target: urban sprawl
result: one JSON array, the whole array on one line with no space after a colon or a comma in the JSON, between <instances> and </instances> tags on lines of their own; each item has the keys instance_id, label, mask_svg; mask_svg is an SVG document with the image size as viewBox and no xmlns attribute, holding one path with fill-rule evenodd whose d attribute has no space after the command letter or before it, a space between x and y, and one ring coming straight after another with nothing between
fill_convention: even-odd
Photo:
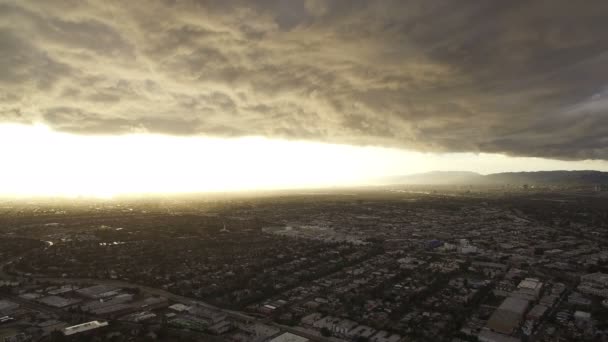
<instances>
[{"instance_id":1,"label":"urban sprawl","mask_svg":"<svg viewBox=\"0 0 608 342\"><path fill-rule=\"evenodd\" d=\"M608 198L605 193L562 189L413 189L401 188L254 195L96 200L74 199L3 201L0 205L0 342L27 341L254 341L289 342L321 341L392 342L419 341L608 341Z\"/></svg>"}]
</instances>

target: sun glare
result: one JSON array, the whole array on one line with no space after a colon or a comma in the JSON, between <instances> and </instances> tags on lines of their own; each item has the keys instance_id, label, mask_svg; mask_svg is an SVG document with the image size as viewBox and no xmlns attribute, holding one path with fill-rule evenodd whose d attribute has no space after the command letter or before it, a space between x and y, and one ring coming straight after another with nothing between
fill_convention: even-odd
<instances>
[{"instance_id":1,"label":"sun glare","mask_svg":"<svg viewBox=\"0 0 608 342\"><path fill-rule=\"evenodd\" d=\"M606 162L600 161L569 162L535 158L518 158L495 154L452 153L446 154L424 153L388 148L355 146L272 139L260 137L224 138L200 137L182 137L148 134L105 136L80 135L57 132L44 126L0 125L0 145L3 151L0 172L0 195L33 195L110 197L119 194L146 193L173 193L252 190L339 186L374 184L380 177L436 170L469 170L484 173L515 170L572 169L608 169Z\"/></svg>"},{"instance_id":2,"label":"sun glare","mask_svg":"<svg viewBox=\"0 0 608 342\"><path fill-rule=\"evenodd\" d=\"M0 143L4 148L0 185L4 194L37 195L62 195L66 196L87 195L105 197L125 193L150 193L247 190L355 184L377 173L380 165L367 163L382 149L358 148L347 146L294 141L272 140L259 137L249 137L229 139L202 137L179 137L145 134L114 136L86 136L55 132L43 126L2 125L0 129Z\"/></svg>"}]
</instances>

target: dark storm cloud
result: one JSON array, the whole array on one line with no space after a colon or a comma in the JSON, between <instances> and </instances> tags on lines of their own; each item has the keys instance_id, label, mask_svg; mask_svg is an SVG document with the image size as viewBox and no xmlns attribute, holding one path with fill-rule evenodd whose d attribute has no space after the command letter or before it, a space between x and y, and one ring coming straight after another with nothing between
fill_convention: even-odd
<instances>
[{"instance_id":1,"label":"dark storm cloud","mask_svg":"<svg viewBox=\"0 0 608 342\"><path fill-rule=\"evenodd\" d=\"M396 146L427 151L474 151L569 159L608 158L608 3L604 1L537 0L449 1L438 0L384 1L342 0L182 1L150 1L0 0L0 122L42 122L61 130L83 133L116 133L143 132L228 136L251 135L345 143Z\"/></svg>"}]
</instances>

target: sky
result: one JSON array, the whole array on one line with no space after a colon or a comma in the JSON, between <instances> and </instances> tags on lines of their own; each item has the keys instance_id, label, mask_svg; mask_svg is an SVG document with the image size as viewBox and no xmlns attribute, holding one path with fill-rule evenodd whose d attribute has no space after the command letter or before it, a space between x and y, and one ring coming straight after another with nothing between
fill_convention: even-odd
<instances>
[{"instance_id":1,"label":"sky","mask_svg":"<svg viewBox=\"0 0 608 342\"><path fill-rule=\"evenodd\" d=\"M244 0L240 1L166 0L101 1L87 0L0 0L0 126L3 160L0 176L0 192L18 193L171 191L316 186L321 185L362 184L378 176L453 169L486 172L562 169L608 169L608 2L601 0L576 1L566 0L407 0Z\"/></svg>"}]
</instances>

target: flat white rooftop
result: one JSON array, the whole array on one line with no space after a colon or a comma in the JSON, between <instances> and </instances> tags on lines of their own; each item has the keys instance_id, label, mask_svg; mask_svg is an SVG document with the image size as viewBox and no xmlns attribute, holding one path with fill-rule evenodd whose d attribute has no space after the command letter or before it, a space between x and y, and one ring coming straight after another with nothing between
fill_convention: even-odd
<instances>
[{"instance_id":1,"label":"flat white rooftop","mask_svg":"<svg viewBox=\"0 0 608 342\"><path fill-rule=\"evenodd\" d=\"M287 332L283 334L276 337L269 341L270 342L305 342L310 341L310 340L304 337L300 336Z\"/></svg>"},{"instance_id":2,"label":"flat white rooftop","mask_svg":"<svg viewBox=\"0 0 608 342\"><path fill-rule=\"evenodd\" d=\"M523 280L522 280L518 286L518 288L530 289L534 290L542 286L542 284L538 279L532 278L527 278Z\"/></svg>"},{"instance_id":3,"label":"flat white rooftop","mask_svg":"<svg viewBox=\"0 0 608 342\"><path fill-rule=\"evenodd\" d=\"M95 329L106 326L108 326L108 322L102 321L104 322L96 321L92 321L84 323L64 328L63 331L64 335L68 336L71 335Z\"/></svg>"}]
</instances>

